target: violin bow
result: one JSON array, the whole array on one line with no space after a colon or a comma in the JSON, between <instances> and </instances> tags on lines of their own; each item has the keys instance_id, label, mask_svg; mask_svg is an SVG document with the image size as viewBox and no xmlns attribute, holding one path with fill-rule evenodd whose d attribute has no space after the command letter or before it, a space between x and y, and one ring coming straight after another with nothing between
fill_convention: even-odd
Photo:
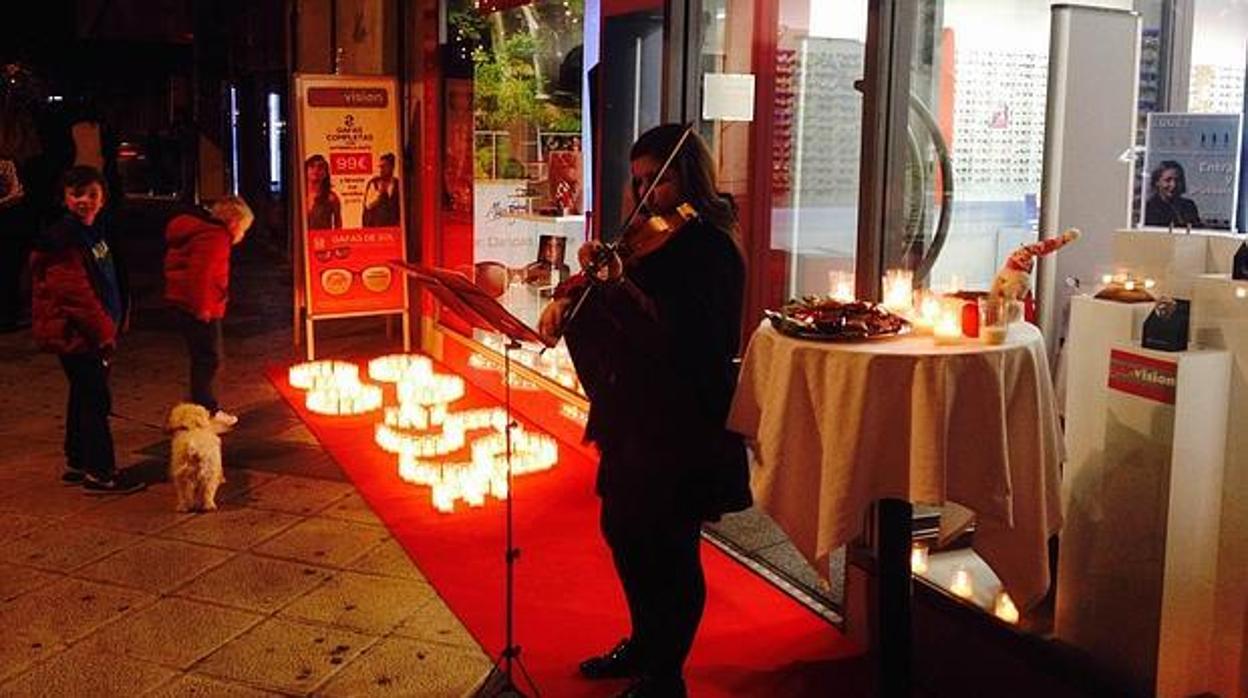
<instances>
[{"instance_id":1,"label":"violin bow","mask_svg":"<svg viewBox=\"0 0 1248 698\"><path fill-rule=\"evenodd\" d=\"M622 228L624 230L628 230L645 206L647 200L660 182L693 130L695 122L691 120L684 128L679 139L635 205ZM565 329L577 315L594 286L590 284L581 295L576 304L562 322ZM619 246L619 241L606 244L608 251L613 251Z\"/></svg>"}]
</instances>

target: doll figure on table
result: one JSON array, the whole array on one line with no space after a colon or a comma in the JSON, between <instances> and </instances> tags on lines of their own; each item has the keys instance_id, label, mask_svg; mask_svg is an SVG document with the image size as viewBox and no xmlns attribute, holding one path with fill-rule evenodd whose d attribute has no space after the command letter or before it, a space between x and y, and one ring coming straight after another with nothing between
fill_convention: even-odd
<instances>
[{"instance_id":1,"label":"doll figure on table","mask_svg":"<svg viewBox=\"0 0 1248 698\"><path fill-rule=\"evenodd\" d=\"M1078 229L1070 228L1063 232L1060 236L1021 246L1010 255L994 279L989 296L1004 299L1013 309L1010 313L1010 320L1020 319L1022 305L1031 297L1031 275L1036 257L1052 253L1077 239L1081 234Z\"/></svg>"}]
</instances>

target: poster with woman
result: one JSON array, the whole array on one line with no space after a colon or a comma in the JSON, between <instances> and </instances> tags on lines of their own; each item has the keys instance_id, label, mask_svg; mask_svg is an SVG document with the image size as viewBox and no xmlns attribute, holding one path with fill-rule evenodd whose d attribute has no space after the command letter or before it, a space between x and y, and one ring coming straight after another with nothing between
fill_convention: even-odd
<instances>
[{"instance_id":1,"label":"poster with woman","mask_svg":"<svg viewBox=\"0 0 1248 698\"><path fill-rule=\"evenodd\" d=\"M1148 117L1145 160L1142 176L1144 201L1139 220L1140 226L1231 230L1236 224L1239 185L1241 114L1150 113Z\"/></svg>"},{"instance_id":2,"label":"poster with woman","mask_svg":"<svg viewBox=\"0 0 1248 698\"><path fill-rule=\"evenodd\" d=\"M303 269L302 285L309 317L397 313L407 308L406 286L401 275L393 271L388 263L405 258L405 239L401 209L402 190L397 172L401 172L396 91L393 80L385 77L298 75L296 81L298 104L296 139L302 164L302 186L298 187Z\"/></svg>"}]
</instances>

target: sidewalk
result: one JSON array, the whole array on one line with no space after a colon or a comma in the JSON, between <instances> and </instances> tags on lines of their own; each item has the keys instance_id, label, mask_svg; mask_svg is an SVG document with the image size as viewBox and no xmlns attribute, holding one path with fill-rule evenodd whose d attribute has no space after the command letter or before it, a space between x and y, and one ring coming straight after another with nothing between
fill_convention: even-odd
<instances>
[{"instance_id":1,"label":"sidewalk","mask_svg":"<svg viewBox=\"0 0 1248 698\"><path fill-rule=\"evenodd\" d=\"M0 696L456 696L469 694L490 668L489 660L261 374L266 363L291 361L298 357L291 343L289 271L259 245L246 244L236 253L231 305L225 328L227 361L219 388L223 406L241 416L238 428L223 437L227 482L219 495L220 512L199 515L175 513L172 486L164 481L169 439L153 428L186 391L186 351L166 320L158 276L151 270L134 274L137 303L133 330L122 338L113 372L114 411L129 418L112 421L119 465L139 468L151 486L129 497L92 497L59 482L66 382L54 356L35 352L28 332L0 335L0 628ZM380 320L338 326L318 344L329 354L385 340ZM160 262L150 244L140 254L147 265Z\"/></svg>"}]
</instances>

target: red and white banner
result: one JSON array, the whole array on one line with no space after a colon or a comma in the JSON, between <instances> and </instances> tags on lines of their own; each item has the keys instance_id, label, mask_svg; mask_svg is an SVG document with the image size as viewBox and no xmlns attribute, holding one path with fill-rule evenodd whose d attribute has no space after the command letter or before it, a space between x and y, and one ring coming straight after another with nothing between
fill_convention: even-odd
<instances>
[{"instance_id":1,"label":"red and white banner","mask_svg":"<svg viewBox=\"0 0 1248 698\"><path fill-rule=\"evenodd\" d=\"M398 107L394 80L383 77L317 75L296 75L297 131L300 214L297 218L302 240L305 299L308 316L318 316L401 312L407 306L405 281L387 265L392 260L405 260L405 239L401 191L402 155L398 135Z\"/></svg>"},{"instance_id":2,"label":"red and white banner","mask_svg":"<svg viewBox=\"0 0 1248 698\"><path fill-rule=\"evenodd\" d=\"M1113 390L1129 394L1163 404L1174 405L1177 383L1177 362L1160 359L1116 349L1111 351L1108 381L1108 387Z\"/></svg>"}]
</instances>

